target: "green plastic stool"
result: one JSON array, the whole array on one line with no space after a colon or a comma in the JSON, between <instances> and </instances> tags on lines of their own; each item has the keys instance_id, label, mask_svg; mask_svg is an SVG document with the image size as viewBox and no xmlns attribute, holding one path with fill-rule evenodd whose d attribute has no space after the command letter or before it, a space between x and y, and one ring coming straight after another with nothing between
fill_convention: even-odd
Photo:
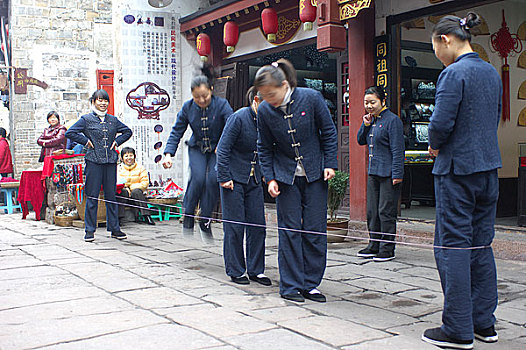
<instances>
[{"instance_id":1,"label":"green plastic stool","mask_svg":"<svg viewBox=\"0 0 526 350\"><path fill-rule=\"evenodd\" d=\"M181 203L178 202L175 206L175 208L169 206L165 207L165 211L164 220L170 220L170 218L180 218L182 213L182 207Z\"/></svg>"},{"instance_id":2,"label":"green plastic stool","mask_svg":"<svg viewBox=\"0 0 526 350\"><path fill-rule=\"evenodd\" d=\"M157 210L157 214L150 214L150 217L153 219L158 219L159 221L163 221L162 207L159 205L151 204L147 204L148 208L155 209Z\"/></svg>"}]
</instances>

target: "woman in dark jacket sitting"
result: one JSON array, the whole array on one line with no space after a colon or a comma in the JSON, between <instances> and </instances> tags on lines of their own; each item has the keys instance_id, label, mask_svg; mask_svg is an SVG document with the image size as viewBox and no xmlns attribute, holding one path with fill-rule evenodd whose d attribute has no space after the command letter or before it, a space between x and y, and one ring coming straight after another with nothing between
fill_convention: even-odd
<instances>
[{"instance_id":1,"label":"woman in dark jacket sitting","mask_svg":"<svg viewBox=\"0 0 526 350\"><path fill-rule=\"evenodd\" d=\"M85 156L86 168L85 172L86 176L84 188L86 197L85 222L85 229L86 233L84 238L85 242L92 242L97 225L98 196L102 185L106 202L107 230L111 232L111 238L122 239L127 238L126 234L121 231L118 219L116 199L117 165L118 155L116 148L128 140L132 135L132 131L116 117L106 113L110 100L109 95L105 90L99 89L93 93L90 99L92 112L83 116L66 132L66 137L86 147L87 151Z\"/></svg>"},{"instance_id":2,"label":"woman in dark jacket sitting","mask_svg":"<svg viewBox=\"0 0 526 350\"><path fill-rule=\"evenodd\" d=\"M66 127L60 124L60 119L59 114L55 111L50 111L47 116L47 120L49 124L48 128L44 129L44 131L37 141L38 145L42 146L39 162L43 162L45 157L52 155L54 151L58 150L62 150L66 149L66 145L67 141L65 135Z\"/></svg>"}]
</instances>

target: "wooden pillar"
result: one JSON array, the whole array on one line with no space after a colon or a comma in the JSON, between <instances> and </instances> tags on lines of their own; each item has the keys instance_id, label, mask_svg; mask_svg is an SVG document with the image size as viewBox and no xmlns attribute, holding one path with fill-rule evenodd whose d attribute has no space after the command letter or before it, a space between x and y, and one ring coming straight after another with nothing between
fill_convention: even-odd
<instances>
[{"instance_id":1,"label":"wooden pillar","mask_svg":"<svg viewBox=\"0 0 526 350\"><path fill-rule=\"evenodd\" d=\"M366 220L366 192L368 156L367 147L357 145L357 134L362 122L362 118L365 113L363 103L364 92L367 87L374 85L374 64L375 60L374 49L375 25L374 7L360 11L357 17L348 21L348 46L349 68L349 146L350 180L350 220Z\"/></svg>"}]
</instances>

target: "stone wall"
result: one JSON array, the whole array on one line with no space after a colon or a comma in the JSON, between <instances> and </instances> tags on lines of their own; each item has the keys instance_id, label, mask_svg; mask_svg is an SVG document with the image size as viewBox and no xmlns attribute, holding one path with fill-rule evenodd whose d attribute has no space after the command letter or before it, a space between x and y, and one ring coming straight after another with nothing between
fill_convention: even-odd
<instances>
[{"instance_id":1,"label":"stone wall","mask_svg":"<svg viewBox=\"0 0 526 350\"><path fill-rule=\"evenodd\" d=\"M15 172L17 176L24 170L37 166L37 161L40 148L36 143L36 139L47 125L46 116L49 111L55 110L60 114L62 122L73 120L89 111L88 97L96 88L96 69L113 69L112 0L11 0L10 32L12 59L12 66L28 69L28 76L44 81L50 86L46 89L34 86L28 86L27 94L11 94L11 139L13 144Z\"/></svg>"}]
</instances>

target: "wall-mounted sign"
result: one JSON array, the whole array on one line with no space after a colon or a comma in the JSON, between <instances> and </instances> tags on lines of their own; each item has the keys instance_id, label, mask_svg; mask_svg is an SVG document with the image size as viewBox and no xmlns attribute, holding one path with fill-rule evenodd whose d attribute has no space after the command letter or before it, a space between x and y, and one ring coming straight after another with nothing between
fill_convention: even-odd
<instances>
[{"instance_id":1,"label":"wall-mounted sign","mask_svg":"<svg viewBox=\"0 0 526 350\"><path fill-rule=\"evenodd\" d=\"M48 84L35 78L29 77L27 75L27 68L15 68L15 78L14 82L15 88L15 94L27 94L27 85L35 85L47 90Z\"/></svg>"},{"instance_id":2,"label":"wall-mounted sign","mask_svg":"<svg viewBox=\"0 0 526 350\"><path fill-rule=\"evenodd\" d=\"M356 17L360 11L366 8L369 8L371 4L371 0L338 0L340 7L340 20L345 20Z\"/></svg>"},{"instance_id":3,"label":"wall-mounted sign","mask_svg":"<svg viewBox=\"0 0 526 350\"><path fill-rule=\"evenodd\" d=\"M388 43L388 38L385 34L384 36L375 37L375 80L376 86L383 87L386 95L389 90L390 78L389 62Z\"/></svg>"},{"instance_id":4,"label":"wall-mounted sign","mask_svg":"<svg viewBox=\"0 0 526 350\"><path fill-rule=\"evenodd\" d=\"M170 98L167 92L154 83L148 82L144 82L128 93L126 101L129 107L138 111L139 115L138 119L154 119L159 120L159 112L165 109L167 109L170 104Z\"/></svg>"}]
</instances>

